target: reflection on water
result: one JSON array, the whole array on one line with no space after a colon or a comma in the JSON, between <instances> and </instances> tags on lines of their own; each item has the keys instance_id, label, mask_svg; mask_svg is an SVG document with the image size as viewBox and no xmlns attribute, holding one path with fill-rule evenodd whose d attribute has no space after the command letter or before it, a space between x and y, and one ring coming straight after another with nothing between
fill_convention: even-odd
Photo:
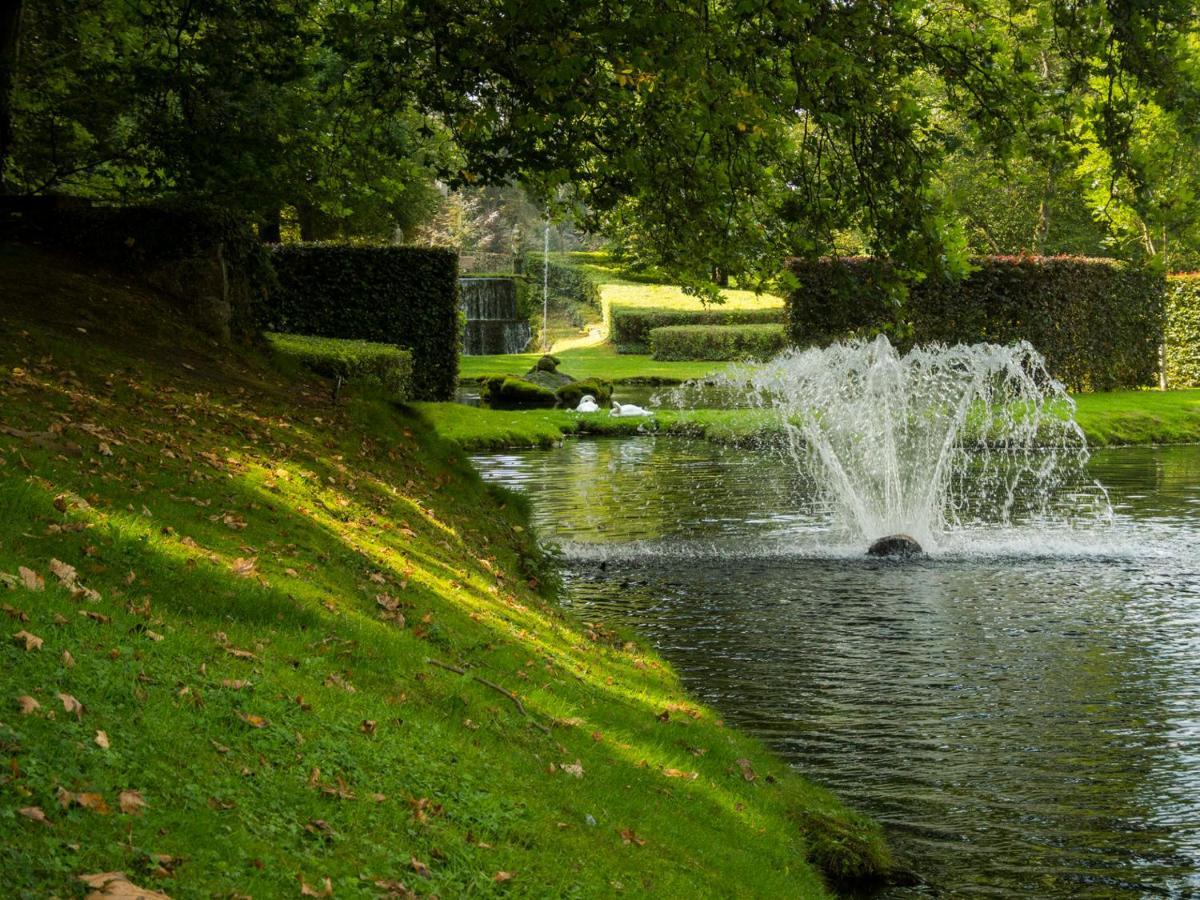
<instances>
[{"instance_id":1,"label":"reflection on water","mask_svg":"<svg viewBox=\"0 0 1200 900\"><path fill-rule=\"evenodd\" d=\"M1091 470L1110 490L1118 520L1102 532L965 536L939 556L913 563L865 560L859 547L827 546L821 509L799 511L807 488L783 460L695 441L639 439L570 442L558 449L476 457L484 474L530 493L540 534L565 550L568 600L592 617L634 625L678 666L693 691L780 751L797 769L887 823L896 847L929 881L928 887L893 889L891 896L1194 896L1200 890L1200 447L1099 452Z\"/></svg>"}]
</instances>

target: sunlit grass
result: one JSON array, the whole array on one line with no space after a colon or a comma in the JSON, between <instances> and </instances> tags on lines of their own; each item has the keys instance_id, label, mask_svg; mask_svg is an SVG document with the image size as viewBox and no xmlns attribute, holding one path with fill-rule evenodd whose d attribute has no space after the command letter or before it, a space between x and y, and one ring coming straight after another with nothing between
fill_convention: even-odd
<instances>
[{"instance_id":1,"label":"sunlit grass","mask_svg":"<svg viewBox=\"0 0 1200 900\"><path fill-rule=\"evenodd\" d=\"M175 896L298 896L301 881L318 889L327 876L336 896L373 896L400 882L424 895L643 896L819 896L826 892L810 851L830 869L872 867L885 858L877 831L686 696L675 673L630 635L584 628L559 608L544 586L554 582L529 530L523 500L484 484L464 460L463 447L435 435L463 410L471 416L489 413L450 404L422 405L411 412L350 394L338 408L320 381L289 381L250 361L233 376L216 363L204 373L22 322L23 339L0 350L0 588L9 623L0 651L6 778L0 783L0 871L14 896L67 895L90 872L125 871L137 883ZM90 792L107 799L108 813L59 804L59 791ZM78 582L101 595L92 602L58 582L51 559L77 569ZM146 803L139 815L119 811L118 794L136 789ZM23 628L44 642L31 652L7 638ZM831 866L825 851L845 833L856 836ZM29 591L21 582L20 566L44 578L45 590ZM63 710L60 691L82 703L78 717ZM39 707L21 715L14 698L28 695ZM597 429L639 424L596 416ZM698 773L695 780L667 777L665 769ZM748 760L758 778L748 781L738 760ZM49 824L17 812L37 808Z\"/></svg>"}]
</instances>

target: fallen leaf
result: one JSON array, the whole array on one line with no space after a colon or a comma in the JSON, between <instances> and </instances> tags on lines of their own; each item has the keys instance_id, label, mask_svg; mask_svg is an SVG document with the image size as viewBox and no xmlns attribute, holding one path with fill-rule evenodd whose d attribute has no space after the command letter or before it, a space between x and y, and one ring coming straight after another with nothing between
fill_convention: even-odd
<instances>
[{"instance_id":1,"label":"fallen leaf","mask_svg":"<svg viewBox=\"0 0 1200 900\"><path fill-rule=\"evenodd\" d=\"M27 589L31 591L40 591L44 590L45 585L43 577L27 567L21 566L18 570L19 575L22 582Z\"/></svg>"},{"instance_id":2,"label":"fallen leaf","mask_svg":"<svg viewBox=\"0 0 1200 900\"><path fill-rule=\"evenodd\" d=\"M119 807L122 813L133 815L140 815L146 804L139 790L124 790L119 793L118 801Z\"/></svg>"},{"instance_id":3,"label":"fallen leaf","mask_svg":"<svg viewBox=\"0 0 1200 900\"><path fill-rule=\"evenodd\" d=\"M688 772L673 768L665 768L662 773L669 778L679 778L687 780L696 780L698 777L698 772Z\"/></svg>"},{"instance_id":4,"label":"fallen leaf","mask_svg":"<svg viewBox=\"0 0 1200 900\"><path fill-rule=\"evenodd\" d=\"M22 695L17 698L17 704L20 711L23 715L29 715L39 709L41 705L35 698L27 695Z\"/></svg>"},{"instance_id":5,"label":"fallen leaf","mask_svg":"<svg viewBox=\"0 0 1200 900\"><path fill-rule=\"evenodd\" d=\"M61 657L62 664L68 668L73 668L75 664L75 660L68 650L64 650Z\"/></svg>"},{"instance_id":6,"label":"fallen leaf","mask_svg":"<svg viewBox=\"0 0 1200 900\"><path fill-rule=\"evenodd\" d=\"M257 558L242 558L240 557L233 560L230 567L236 576L248 578L253 577L257 574Z\"/></svg>"},{"instance_id":7,"label":"fallen leaf","mask_svg":"<svg viewBox=\"0 0 1200 900\"><path fill-rule=\"evenodd\" d=\"M25 630L20 630L12 636L12 641L19 646L23 644L26 651L40 650L44 643L43 639Z\"/></svg>"},{"instance_id":8,"label":"fallen leaf","mask_svg":"<svg viewBox=\"0 0 1200 900\"><path fill-rule=\"evenodd\" d=\"M757 776L753 769L749 760L745 758L736 759L736 764L740 767L744 780L748 782L753 782Z\"/></svg>"},{"instance_id":9,"label":"fallen leaf","mask_svg":"<svg viewBox=\"0 0 1200 900\"><path fill-rule=\"evenodd\" d=\"M86 900L172 900L167 894L149 889L141 888L131 883L123 872L117 871L78 876L80 880L93 890L86 895Z\"/></svg>"},{"instance_id":10,"label":"fallen leaf","mask_svg":"<svg viewBox=\"0 0 1200 900\"><path fill-rule=\"evenodd\" d=\"M95 744L103 749L110 749L110 744L109 739L105 731L101 730L98 730L95 735L94 740Z\"/></svg>"},{"instance_id":11,"label":"fallen leaf","mask_svg":"<svg viewBox=\"0 0 1200 900\"><path fill-rule=\"evenodd\" d=\"M18 810L19 814L37 823L50 825L50 823L42 809L39 807L26 807Z\"/></svg>"},{"instance_id":12,"label":"fallen leaf","mask_svg":"<svg viewBox=\"0 0 1200 900\"><path fill-rule=\"evenodd\" d=\"M624 844L634 844L638 846L643 846L646 844L646 840L637 836L633 829L624 829L619 832Z\"/></svg>"},{"instance_id":13,"label":"fallen leaf","mask_svg":"<svg viewBox=\"0 0 1200 900\"><path fill-rule=\"evenodd\" d=\"M239 711L237 714L243 721L255 728L263 728L267 726L268 722L264 717L254 714L247 714Z\"/></svg>"},{"instance_id":14,"label":"fallen leaf","mask_svg":"<svg viewBox=\"0 0 1200 900\"><path fill-rule=\"evenodd\" d=\"M369 736L375 735L377 727L376 720L363 720L360 729L361 732Z\"/></svg>"},{"instance_id":15,"label":"fallen leaf","mask_svg":"<svg viewBox=\"0 0 1200 900\"><path fill-rule=\"evenodd\" d=\"M223 679L221 683L223 687L235 690L242 690L251 684L248 680L236 679Z\"/></svg>"},{"instance_id":16,"label":"fallen leaf","mask_svg":"<svg viewBox=\"0 0 1200 900\"><path fill-rule=\"evenodd\" d=\"M514 874L506 871L497 871L492 880L497 883L503 883L513 880Z\"/></svg>"},{"instance_id":17,"label":"fallen leaf","mask_svg":"<svg viewBox=\"0 0 1200 900\"><path fill-rule=\"evenodd\" d=\"M102 624L108 624L111 620L110 616L91 610L80 610L80 615Z\"/></svg>"},{"instance_id":18,"label":"fallen leaf","mask_svg":"<svg viewBox=\"0 0 1200 900\"><path fill-rule=\"evenodd\" d=\"M578 758L574 763L564 763L560 764L561 770L577 778L583 778L584 772L581 762Z\"/></svg>"},{"instance_id":19,"label":"fallen leaf","mask_svg":"<svg viewBox=\"0 0 1200 900\"><path fill-rule=\"evenodd\" d=\"M238 659L252 660L256 660L257 656L252 652L231 647L226 647L226 652Z\"/></svg>"},{"instance_id":20,"label":"fallen leaf","mask_svg":"<svg viewBox=\"0 0 1200 900\"><path fill-rule=\"evenodd\" d=\"M164 640L164 636L158 633L151 630L147 629L144 633L147 638L153 641L158 642Z\"/></svg>"},{"instance_id":21,"label":"fallen leaf","mask_svg":"<svg viewBox=\"0 0 1200 900\"><path fill-rule=\"evenodd\" d=\"M73 695L60 692L57 695L63 705L65 713L74 713L81 721L83 710L83 706Z\"/></svg>"},{"instance_id":22,"label":"fallen leaf","mask_svg":"<svg viewBox=\"0 0 1200 900\"><path fill-rule=\"evenodd\" d=\"M108 814L109 808L101 793L87 792L74 793L59 787L57 797L60 806L65 809L75 805L88 809L102 815Z\"/></svg>"},{"instance_id":23,"label":"fallen leaf","mask_svg":"<svg viewBox=\"0 0 1200 900\"><path fill-rule=\"evenodd\" d=\"M301 876L300 880L301 884L301 897L328 897L332 896L332 886L331 879L327 877L323 879L321 891L318 891L307 884Z\"/></svg>"},{"instance_id":24,"label":"fallen leaf","mask_svg":"<svg viewBox=\"0 0 1200 900\"><path fill-rule=\"evenodd\" d=\"M411 866L414 872L423 877L431 877L431 871L428 866L419 860L414 855L410 859Z\"/></svg>"},{"instance_id":25,"label":"fallen leaf","mask_svg":"<svg viewBox=\"0 0 1200 900\"><path fill-rule=\"evenodd\" d=\"M77 577L77 570L72 566L57 559L52 559L49 565L51 573L56 576L62 585L70 587L74 585Z\"/></svg>"}]
</instances>

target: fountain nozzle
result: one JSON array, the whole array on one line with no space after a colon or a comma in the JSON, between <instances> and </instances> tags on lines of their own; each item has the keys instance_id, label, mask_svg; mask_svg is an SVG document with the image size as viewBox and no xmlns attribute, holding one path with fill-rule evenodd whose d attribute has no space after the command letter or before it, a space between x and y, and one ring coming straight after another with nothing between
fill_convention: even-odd
<instances>
[{"instance_id":1,"label":"fountain nozzle","mask_svg":"<svg viewBox=\"0 0 1200 900\"><path fill-rule=\"evenodd\" d=\"M867 550L867 555L879 557L908 557L922 555L924 551L916 539L906 534L898 533L876 539Z\"/></svg>"}]
</instances>

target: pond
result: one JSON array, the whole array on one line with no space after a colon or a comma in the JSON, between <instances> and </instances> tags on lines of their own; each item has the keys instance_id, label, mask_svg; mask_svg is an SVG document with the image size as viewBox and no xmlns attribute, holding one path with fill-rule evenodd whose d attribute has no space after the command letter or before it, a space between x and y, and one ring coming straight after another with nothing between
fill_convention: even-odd
<instances>
[{"instance_id":1,"label":"pond","mask_svg":"<svg viewBox=\"0 0 1200 900\"><path fill-rule=\"evenodd\" d=\"M481 455L474 460L486 477L528 493L542 539L562 546L566 599L584 619L632 626L678 667L690 689L738 725L762 738L802 773L883 822L895 847L927 884L887 890L888 897L984 895L1055 897L1192 896L1200 892L1200 446L1097 452L1090 472L1108 488L1116 516L1110 526L1054 536L1013 531L916 561L867 560L859 547L826 546L822 512L799 502L807 488L792 463L776 455L653 436L569 442L557 449Z\"/></svg>"}]
</instances>

